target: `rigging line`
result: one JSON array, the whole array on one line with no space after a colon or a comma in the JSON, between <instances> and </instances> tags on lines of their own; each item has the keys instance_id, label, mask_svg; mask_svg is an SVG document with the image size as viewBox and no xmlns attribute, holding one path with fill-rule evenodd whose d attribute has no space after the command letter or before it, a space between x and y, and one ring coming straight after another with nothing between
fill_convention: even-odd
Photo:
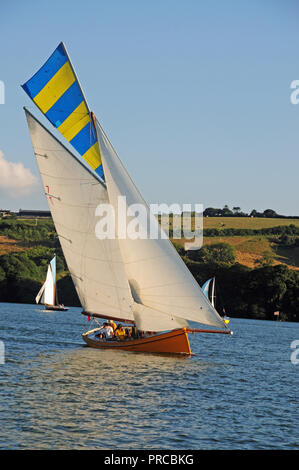
<instances>
[{"instance_id":1,"label":"rigging line","mask_svg":"<svg viewBox=\"0 0 299 470\"><path fill-rule=\"evenodd\" d=\"M64 238L66 240L70 243L72 244L73 243L71 239L69 239L66 237L57 233L58 237Z\"/></svg>"},{"instance_id":2,"label":"rigging line","mask_svg":"<svg viewBox=\"0 0 299 470\"><path fill-rule=\"evenodd\" d=\"M60 201L61 201L61 198L53 195L49 193L46 193L45 191L45 195L56 199Z\"/></svg>"},{"instance_id":3,"label":"rigging line","mask_svg":"<svg viewBox=\"0 0 299 470\"><path fill-rule=\"evenodd\" d=\"M83 278L79 276L78 276L72 272L70 271L69 271L71 276L73 276L80 280L82 283L83 279Z\"/></svg>"},{"instance_id":4,"label":"rigging line","mask_svg":"<svg viewBox=\"0 0 299 470\"><path fill-rule=\"evenodd\" d=\"M65 176L56 176L40 171L40 174L44 176L52 178L54 180L62 180L69 181L69 185L70 184L73 182L81 181L83 180L84 182L80 184L85 184L96 185L101 184L100 181L96 181L90 182L86 177L86 181L85 183L84 179L77 177L79 178L69 178L71 177L66 178Z\"/></svg>"},{"instance_id":5,"label":"rigging line","mask_svg":"<svg viewBox=\"0 0 299 470\"><path fill-rule=\"evenodd\" d=\"M34 153L36 156L40 156L46 158L48 158L48 155L44 154L42 154L34 152Z\"/></svg>"}]
</instances>

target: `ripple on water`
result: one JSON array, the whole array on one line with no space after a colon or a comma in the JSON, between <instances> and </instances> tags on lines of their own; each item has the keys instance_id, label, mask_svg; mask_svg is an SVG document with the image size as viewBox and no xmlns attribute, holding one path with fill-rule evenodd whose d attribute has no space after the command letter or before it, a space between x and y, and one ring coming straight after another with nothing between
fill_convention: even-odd
<instances>
[{"instance_id":1,"label":"ripple on water","mask_svg":"<svg viewBox=\"0 0 299 470\"><path fill-rule=\"evenodd\" d=\"M109 449L291 449L298 448L298 414L297 409L298 371L290 361L290 343L299 337L299 325L268 322L231 319L234 337L218 335L192 335L192 349L197 355L188 359L113 351L97 351L83 346L80 337L85 325L79 309L70 309L63 318L55 313L45 315L32 306L5 305L0 305L0 323L5 333L6 363L1 367L0 408L2 425L0 431L0 448L14 449L84 449L88 448Z\"/></svg>"}]
</instances>

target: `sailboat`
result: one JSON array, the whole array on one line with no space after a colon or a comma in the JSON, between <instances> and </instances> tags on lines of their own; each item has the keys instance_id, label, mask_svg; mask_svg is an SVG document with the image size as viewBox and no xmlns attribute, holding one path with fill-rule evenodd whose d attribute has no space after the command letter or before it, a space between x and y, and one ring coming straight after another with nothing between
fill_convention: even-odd
<instances>
[{"instance_id":1,"label":"sailboat","mask_svg":"<svg viewBox=\"0 0 299 470\"><path fill-rule=\"evenodd\" d=\"M128 337L123 340L99 338L98 333L102 327L93 328L83 333L82 338L91 347L100 349L105 348L140 352L181 354L192 355L188 335L196 332L231 334L223 320L211 304L167 237L127 172L96 117L90 110L64 44L62 42L35 75L24 84L23 88L49 121L65 137L64 142L57 137L25 107L25 112L34 152L55 226L70 273L83 309L82 313L98 322L97 318L113 320L137 330L140 337ZM141 205L146 215L144 230L145 236L138 238L119 235L119 225L115 226L114 237L97 237L95 233L102 207L108 205L114 209L117 220L135 204ZM190 328L189 321L203 324L205 328ZM153 226L158 236L152 239L149 232ZM118 204L120 196L125 200L125 207Z\"/></svg>"},{"instance_id":2,"label":"sailboat","mask_svg":"<svg viewBox=\"0 0 299 470\"><path fill-rule=\"evenodd\" d=\"M207 298L209 299L213 307L216 308L216 287L215 283L216 281L214 276L213 278L209 279L203 284L202 289ZM223 317L225 324L228 324L230 320L229 317L226 316L224 307L222 307L222 310L224 314Z\"/></svg>"},{"instance_id":3,"label":"sailboat","mask_svg":"<svg viewBox=\"0 0 299 470\"><path fill-rule=\"evenodd\" d=\"M41 303L45 305L46 310L65 311L69 309L58 303L58 298L56 284L56 257L55 255L49 264L48 267L46 279L35 299L37 304Z\"/></svg>"}]
</instances>

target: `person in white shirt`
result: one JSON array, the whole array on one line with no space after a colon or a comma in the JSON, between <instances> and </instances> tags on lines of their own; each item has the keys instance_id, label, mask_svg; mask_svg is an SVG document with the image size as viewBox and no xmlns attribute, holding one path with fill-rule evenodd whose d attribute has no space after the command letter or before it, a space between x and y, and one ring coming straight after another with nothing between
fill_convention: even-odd
<instances>
[{"instance_id":1,"label":"person in white shirt","mask_svg":"<svg viewBox=\"0 0 299 470\"><path fill-rule=\"evenodd\" d=\"M109 323L105 322L103 323L103 327L96 336L100 338L100 339L105 338L105 339L112 338L114 335L114 331L112 327Z\"/></svg>"}]
</instances>

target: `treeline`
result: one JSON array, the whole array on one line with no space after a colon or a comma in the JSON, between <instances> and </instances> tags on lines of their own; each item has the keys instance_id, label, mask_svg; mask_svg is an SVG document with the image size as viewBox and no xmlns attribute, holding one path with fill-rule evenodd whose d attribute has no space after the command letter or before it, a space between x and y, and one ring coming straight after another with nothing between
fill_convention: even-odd
<instances>
[{"instance_id":1,"label":"treeline","mask_svg":"<svg viewBox=\"0 0 299 470\"><path fill-rule=\"evenodd\" d=\"M249 213L243 212L240 207L235 207L231 210L226 204L222 209L220 208L214 208L210 207L205 209L202 216L209 217L246 217L269 218L283 218L298 219L299 216L289 216L277 214L273 209L267 209L262 212L258 212L258 211L254 209Z\"/></svg>"},{"instance_id":2,"label":"treeline","mask_svg":"<svg viewBox=\"0 0 299 470\"><path fill-rule=\"evenodd\" d=\"M266 265L252 269L236 263L235 252L232 246L226 243L217 243L209 245L205 245L199 250L185 252L182 246L174 243L177 250L201 287L209 278L216 276L218 289L220 287L225 312L230 316L249 318L274 320L274 311L280 311L280 319L291 321L299 321L299 271L290 270L286 265Z\"/></svg>"},{"instance_id":3,"label":"treeline","mask_svg":"<svg viewBox=\"0 0 299 470\"><path fill-rule=\"evenodd\" d=\"M293 224L289 225L277 226L273 227L263 228L258 229L244 228L211 228L203 229L203 236L210 237L218 237L241 236L254 236L258 235L263 236L270 236L289 237L293 240L298 236L299 238L299 228ZM178 231L178 230L175 231L171 229L169 231L169 238L175 238L173 237L179 238L184 237L183 230Z\"/></svg>"},{"instance_id":4,"label":"treeline","mask_svg":"<svg viewBox=\"0 0 299 470\"><path fill-rule=\"evenodd\" d=\"M243 228L225 228L219 229L215 228L205 229L203 231L203 235L208 237L227 236L246 236L263 235L267 236L272 235L277 235L281 236L285 235L292 236L299 236L299 228L293 224L286 226L280 226L264 228L257 229Z\"/></svg>"}]
</instances>

